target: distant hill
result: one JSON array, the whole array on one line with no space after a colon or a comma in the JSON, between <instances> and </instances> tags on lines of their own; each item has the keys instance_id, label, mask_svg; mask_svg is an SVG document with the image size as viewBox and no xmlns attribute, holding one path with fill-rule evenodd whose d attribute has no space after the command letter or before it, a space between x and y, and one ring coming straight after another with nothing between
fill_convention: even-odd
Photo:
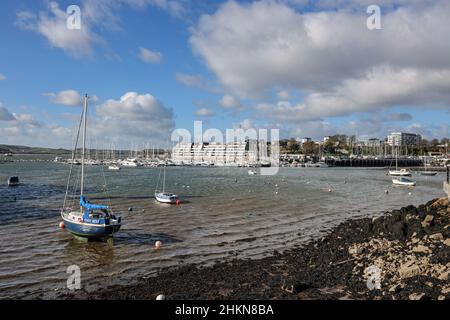
<instances>
[{"instance_id":1,"label":"distant hill","mask_svg":"<svg viewBox=\"0 0 450 320\"><path fill-rule=\"evenodd\" d=\"M57 155L64 154L69 154L72 152L69 150L64 149L60 148L58 149L48 148L44 148L32 147L24 146L8 145L4 145L0 144L0 155L3 155L8 153L17 154L53 154Z\"/></svg>"}]
</instances>

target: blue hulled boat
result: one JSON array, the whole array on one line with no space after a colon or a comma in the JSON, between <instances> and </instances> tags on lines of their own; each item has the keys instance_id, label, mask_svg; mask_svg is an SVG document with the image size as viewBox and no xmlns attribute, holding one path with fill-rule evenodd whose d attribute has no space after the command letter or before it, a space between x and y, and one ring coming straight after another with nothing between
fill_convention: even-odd
<instances>
[{"instance_id":1,"label":"blue hulled boat","mask_svg":"<svg viewBox=\"0 0 450 320\"><path fill-rule=\"evenodd\" d=\"M62 217L64 224L68 231L78 236L89 238L103 238L108 237L119 230L121 226L121 217L117 217L111 213L108 206L92 204L87 201L84 196L80 196L80 211L75 211L67 210L67 212L62 212Z\"/></svg>"},{"instance_id":2,"label":"blue hulled boat","mask_svg":"<svg viewBox=\"0 0 450 320\"><path fill-rule=\"evenodd\" d=\"M74 211L71 207L66 207L68 197L68 193L73 166L74 161L71 164L65 199L61 215L64 223L64 227L74 235L86 238L107 238L111 236L121 228L121 217L116 217L108 206L104 205L89 203L83 194L84 188L84 172L85 158L86 126L87 104L87 94L84 99L84 105L82 117L78 128L77 139L75 146L75 150L77 149L78 139L80 132L81 125L83 122L83 143L81 161L81 179L79 205ZM73 160L75 160L75 151L73 154Z\"/></svg>"}]
</instances>

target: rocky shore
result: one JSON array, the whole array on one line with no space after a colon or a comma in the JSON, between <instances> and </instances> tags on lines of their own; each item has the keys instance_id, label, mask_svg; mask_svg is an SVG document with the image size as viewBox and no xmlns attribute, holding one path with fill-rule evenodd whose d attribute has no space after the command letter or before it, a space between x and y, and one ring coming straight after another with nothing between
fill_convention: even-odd
<instances>
[{"instance_id":1,"label":"rocky shore","mask_svg":"<svg viewBox=\"0 0 450 320\"><path fill-rule=\"evenodd\" d=\"M450 265L450 206L447 198L433 200L417 207L411 206L384 213L381 217L374 219L368 218L346 221L335 228L326 236L299 248L292 249L282 253L274 252L272 256L256 260L237 260L220 263L207 267L188 265L175 270L163 272L156 277L137 279L136 284L109 287L94 292L78 291L74 294L69 293L60 295L60 299L154 299L162 293L168 299L359 299L418 300L423 299L448 300L450 296L450 283L449 279Z\"/></svg>"}]
</instances>

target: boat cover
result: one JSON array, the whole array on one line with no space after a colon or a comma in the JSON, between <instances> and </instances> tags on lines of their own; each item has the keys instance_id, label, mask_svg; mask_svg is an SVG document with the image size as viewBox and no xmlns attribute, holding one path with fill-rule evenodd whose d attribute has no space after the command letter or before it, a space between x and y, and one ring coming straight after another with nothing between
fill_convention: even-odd
<instances>
[{"instance_id":1,"label":"boat cover","mask_svg":"<svg viewBox=\"0 0 450 320\"><path fill-rule=\"evenodd\" d=\"M89 203L84 196L80 196L80 205L88 210L95 210L108 209L108 206L102 205L98 205Z\"/></svg>"}]
</instances>

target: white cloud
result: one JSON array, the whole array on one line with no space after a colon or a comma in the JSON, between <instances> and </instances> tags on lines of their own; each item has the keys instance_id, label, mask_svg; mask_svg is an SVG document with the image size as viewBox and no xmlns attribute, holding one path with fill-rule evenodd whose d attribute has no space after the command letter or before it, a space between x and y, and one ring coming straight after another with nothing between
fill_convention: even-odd
<instances>
[{"instance_id":1,"label":"white cloud","mask_svg":"<svg viewBox=\"0 0 450 320\"><path fill-rule=\"evenodd\" d=\"M396 4L382 16L382 30L371 31L366 28L366 11L336 10L299 13L287 4L293 1L263 1L248 3L230 1L220 6L214 14L205 14L191 30L190 42L195 53L203 58L208 68L215 74L230 96L247 99L265 99L277 88L284 87L298 90L303 99L294 104L273 104L273 113L267 103L263 108L267 116L285 120L294 119L308 121L388 108L400 105L441 108L450 106L450 42L445 40L450 29L450 2L442 0L422 2L420 11L408 1L383 1L384 5ZM365 3L361 1L348 1L348 7Z\"/></svg>"},{"instance_id":2,"label":"white cloud","mask_svg":"<svg viewBox=\"0 0 450 320\"><path fill-rule=\"evenodd\" d=\"M225 94L221 99L219 103L222 108L229 109L233 109L239 111L243 108L242 104L233 96L229 94Z\"/></svg>"},{"instance_id":3,"label":"white cloud","mask_svg":"<svg viewBox=\"0 0 450 320\"><path fill-rule=\"evenodd\" d=\"M0 74L0 81L7 79L6 78L6 76L2 74Z\"/></svg>"},{"instance_id":4,"label":"white cloud","mask_svg":"<svg viewBox=\"0 0 450 320\"><path fill-rule=\"evenodd\" d=\"M171 132L175 126L173 111L166 107L151 94L139 94L135 92L127 92L118 100L110 99L95 107L91 107L94 112L89 112L90 118L88 122L88 142L98 145L115 143L117 148L128 148L133 144L153 143L162 146L170 142ZM73 135L77 127L79 117L71 115L70 119L73 120L73 126L67 127L53 123L41 124L30 115L12 113L0 105L0 121L0 134L4 139L3 143L14 144L22 144L36 146L62 147L71 148Z\"/></svg>"},{"instance_id":5,"label":"white cloud","mask_svg":"<svg viewBox=\"0 0 450 320\"><path fill-rule=\"evenodd\" d=\"M60 9L59 5L55 2L48 2L48 11L42 11L37 15L29 11L22 11L17 13L16 20L16 25L23 29L35 32L45 37L51 46L62 49L72 56L78 57L86 55L91 55L93 52L93 44L104 41L96 34L92 31L90 22L86 19L81 19L81 28L72 30L68 29L66 23L67 17L66 12Z\"/></svg>"},{"instance_id":6,"label":"white cloud","mask_svg":"<svg viewBox=\"0 0 450 320\"><path fill-rule=\"evenodd\" d=\"M69 106L82 106L82 104L83 98L81 94L75 90L71 89L67 89L69 90L64 90L57 93L44 93L43 95L48 97L52 103ZM98 97L94 95L90 95L89 97L89 101L90 103L94 103L99 101Z\"/></svg>"},{"instance_id":7,"label":"white cloud","mask_svg":"<svg viewBox=\"0 0 450 320\"><path fill-rule=\"evenodd\" d=\"M45 93L44 95L50 98L51 102L58 104L69 106L81 106L82 102L82 96L75 90L64 90L57 93Z\"/></svg>"},{"instance_id":8,"label":"white cloud","mask_svg":"<svg viewBox=\"0 0 450 320\"><path fill-rule=\"evenodd\" d=\"M214 116L214 112L209 109L205 107L203 107L196 110L195 115L199 117L209 117Z\"/></svg>"},{"instance_id":9,"label":"white cloud","mask_svg":"<svg viewBox=\"0 0 450 320\"><path fill-rule=\"evenodd\" d=\"M139 56L141 60L147 63L158 63L162 62L163 57L161 53L159 52L153 51L146 48L140 47L139 52Z\"/></svg>"},{"instance_id":10,"label":"white cloud","mask_svg":"<svg viewBox=\"0 0 450 320\"><path fill-rule=\"evenodd\" d=\"M133 141L167 143L170 139L171 131L174 127L174 115L172 110L166 107L158 100L150 94L139 94L135 92L128 92L121 96L119 100L110 99L97 107L97 111L96 124L93 130L106 141L110 141L127 146Z\"/></svg>"},{"instance_id":11,"label":"white cloud","mask_svg":"<svg viewBox=\"0 0 450 320\"><path fill-rule=\"evenodd\" d=\"M89 56L93 54L95 45L101 45L108 50L106 41L98 34L103 30L117 31L122 29L120 15L120 11L125 6L129 6L136 9L143 10L150 6L158 8L165 11L174 16L181 17L186 11L182 2L175 0L112 0L108 1L90 0L83 0L80 5L81 9L81 29L69 30L66 26L67 15L64 8L60 8L57 2L53 1L48 2L48 7L37 14L27 10L17 12L15 24L21 29L32 31L45 37L48 41L50 46L64 50L68 54L78 58L84 56ZM116 59L118 55L110 51L107 55Z\"/></svg>"}]
</instances>

